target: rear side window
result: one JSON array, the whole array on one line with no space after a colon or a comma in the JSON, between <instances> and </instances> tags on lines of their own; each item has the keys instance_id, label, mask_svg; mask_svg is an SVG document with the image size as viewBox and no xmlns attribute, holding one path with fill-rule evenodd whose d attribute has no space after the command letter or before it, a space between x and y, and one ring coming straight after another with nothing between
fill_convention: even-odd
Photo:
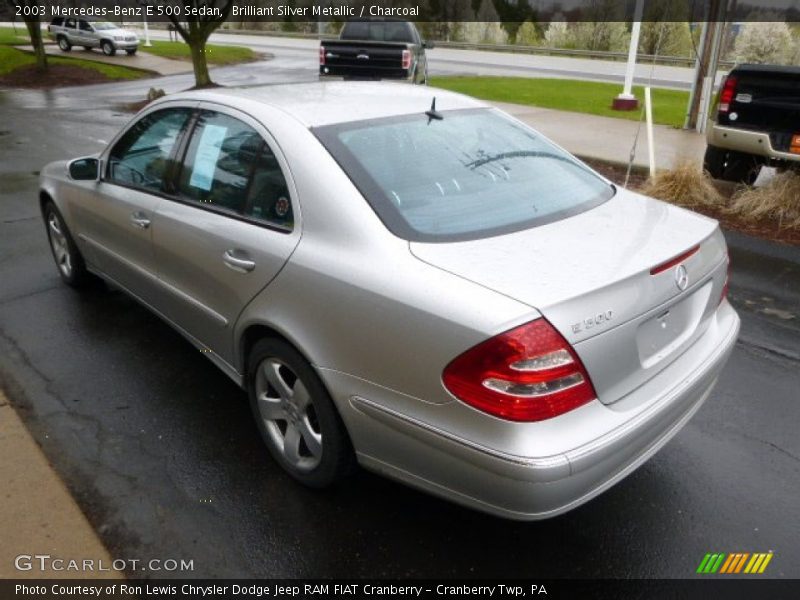
<instances>
[{"instance_id":1,"label":"rear side window","mask_svg":"<svg viewBox=\"0 0 800 600\"><path fill-rule=\"evenodd\" d=\"M387 42L414 43L414 39L409 25L404 22L384 22L357 21L353 22L348 22L345 26L340 37L343 40L363 40Z\"/></svg>"},{"instance_id":2,"label":"rear side window","mask_svg":"<svg viewBox=\"0 0 800 600\"><path fill-rule=\"evenodd\" d=\"M69 19L67 19L65 23L65 26L71 28L76 28L76 20L71 18Z\"/></svg>"},{"instance_id":3,"label":"rear side window","mask_svg":"<svg viewBox=\"0 0 800 600\"><path fill-rule=\"evenodd\" d=\"M292 229L293 219L287 184L275 155L258 132L246 124L230 116L206 110L199 116L189 144L179 178L178 191L184 199L242 216L252 217L283 228Z\"/></svg>"},{"instance_id":4,"label":"rear side window","mask_svg":"<svg viewBox=\"0 0 800 600\"><path fill-rule=\"evenodd\" d=\"M169 161L174 147L179 135L188 121L191 111L187 108L173 108L153 112L143 117L123 135L111 151L109 158L108 177L110 181L124 185L144 188L155 191L161 191L170 165Z\"/></svg>"},{"instance_id":5,"label":"rear side window","mask_svg":"<svg viewBox=\"0 0 800 600\"><path fill-rule=\"evenodd\" d=\"M443 111L443 120L431 119L424 114L340 124L313 129L316 135L342 167L391 232L407 240L438 242L480 238L512 232L559 220L597 206L613 196L614 188L587 167L530 129L491 109Z\"/></svg>"}]
</instances>

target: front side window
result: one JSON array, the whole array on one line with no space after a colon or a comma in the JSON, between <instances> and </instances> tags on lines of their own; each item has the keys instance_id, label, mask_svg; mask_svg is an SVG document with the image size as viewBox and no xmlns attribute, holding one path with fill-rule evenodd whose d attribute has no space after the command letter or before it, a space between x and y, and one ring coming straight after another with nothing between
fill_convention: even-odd
<instances>
[{"instance_id":1,"label":"front side window","mask_svg":"<svg viewBox=\"0 0 800 600\"><path fill-rule=\"evenodd\" d=\"M440 120L422 114L332 125L313 129L316 135L349 176L391 232L407 240L436 242L475 239L517 231L565 218L596 206L613 196L614 188L581 163L533 131L491 109L443 111Z\"/></svg>"},{"instance_id":2,"label":"front side window","mask_svg":"<svg viewBox=\"0 0 800 600\"><path fill-rule=\"evenodd\" d=\"M79 23L80 29L83 31L92 31L92 29L89 23L83 20L82 19Z\"/></svg>"},{"instance_id":3,"label":"front side window","mask_svg":"<svg viewBox=\"0 0 800 600\"><path fill-rule=\"evenodd\" d=\"M172 108L153 112L143 117L121 137L110 153L108 169L108 179L115 183L162 192L170 163L170 157L179 135L184 128L192 111L187 108Z\"/></svg>"},{"instance_id":4,"label":"front side window","mask_svg":"<svg viewBox=\"0 0 800 600\"><path fill-rule=\"evenodd\" d=\"M179 178L178 190L182 198L238 215L255 218L285 228L291 228L293 221L292 211L286 181L274 154L258 132L244 123L229 116L211 111L204 111L199 116L189 144Z\"/></svg>"}]
</instances>

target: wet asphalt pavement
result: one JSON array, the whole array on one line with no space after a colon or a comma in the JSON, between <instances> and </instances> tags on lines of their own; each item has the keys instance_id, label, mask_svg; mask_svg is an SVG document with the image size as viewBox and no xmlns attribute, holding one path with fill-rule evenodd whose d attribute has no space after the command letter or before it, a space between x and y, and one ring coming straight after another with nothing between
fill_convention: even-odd
<instances>
[{"instance_id":1,"label":"wet asphalt pavement","mask_svg":"<svg viewBox=\"0 0 800 600\"><path fill-rule=\"evenodd\" d=\"M194 577L690 577L706 552L776 552L767 574L778 577L800 577L800 334L795 299L800 298L800 265L777 258L766 261L744 251L736 253L731 296L743 319L743 336L709 401L682 432L648 463L608 492L567 515L539 523L511 523L467 510L361 471L334 491L309 491L295 484L273 464L260 440L243 393L176 332L127 297L100 284L80 294L61 284L50 256L36 201L38 170L48 161L97 152L131 116L115 105L141 99L152 82L135 82L48 92L0 91L0 382L114 556L122 558L194 559ZM312 78L313 72L284 61L216 70L216 77L222 84ZM171 91L190 86L188 77L160 79L157 85Z\"/></svg>"}]
</instances>

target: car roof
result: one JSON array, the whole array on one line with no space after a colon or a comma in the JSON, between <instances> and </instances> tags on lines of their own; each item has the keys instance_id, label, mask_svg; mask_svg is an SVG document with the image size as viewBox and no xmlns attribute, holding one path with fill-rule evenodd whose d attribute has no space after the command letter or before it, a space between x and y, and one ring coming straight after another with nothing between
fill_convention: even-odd
<instances>
[{"instance_id":1,"label":"car roof","mask_svg":"<svg viewBox=\"0 0 800 600\"><path fill-rule=\"evenodd\" d=\"M210 90L188 92L167 97L173 99L184 98L188 100L217 102L235 108L244 108L254 102L278 109L290 115L307 127L312 127L419 113L423 113L431 108L432 99L436 98L436 111L482 108L489 106L472 98L433 87L413 85L394 82L334 82L321 82L270 85L236 88L217 88Z\"/></svg>"}]
</instances>

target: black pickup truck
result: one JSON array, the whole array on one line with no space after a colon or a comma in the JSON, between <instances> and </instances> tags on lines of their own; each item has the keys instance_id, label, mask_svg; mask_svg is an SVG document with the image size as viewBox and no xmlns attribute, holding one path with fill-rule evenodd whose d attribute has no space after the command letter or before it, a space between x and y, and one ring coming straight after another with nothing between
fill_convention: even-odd
<instances>
[{"instance_id":1,"label":"black pickup truck","mask_svg":"<svg viewBox=\"0 0 800 600\"><path fill-rule=\"evenodd\" d=\"M392 79L405 80L412 83L423 84L427 82L427 60L425 50L433 47L432 43L422 40L417 29L412 22L388 20L359 19L348 21L343 27L339 40L321 42L319 51L320 77L340 77L348 79Z\"/></svg>"},{"instance_id":2,"label":"black pickup truck","mask_svg":"<svg viewBox=\"0 0 800 600\"><path fill-rule=\"evenodd\" d=\"M724 80L713 108L707 128L707 147L704 163L705 170L714 178L738 182L753 183L762 165L769 165L781 168L800 168L800 67L744 64L735 67Z\"/></svg>"}]
</instances>

